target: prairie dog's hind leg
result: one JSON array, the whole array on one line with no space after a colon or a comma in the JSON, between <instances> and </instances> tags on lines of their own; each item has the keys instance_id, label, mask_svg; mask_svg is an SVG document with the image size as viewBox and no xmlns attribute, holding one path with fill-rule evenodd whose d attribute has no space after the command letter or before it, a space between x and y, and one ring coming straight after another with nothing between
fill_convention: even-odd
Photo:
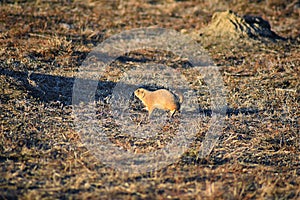
<instances>
[{"instance_id":1,"label":"prairie dog's hind leg","mask_svg":"<svg viewBox=\"0 0 300 200\"><path fill-rule=\"evenodd\" d=\"M172 118L176 112L176 109L170 111L171 117Z\"/></svg>"}]
</instances>

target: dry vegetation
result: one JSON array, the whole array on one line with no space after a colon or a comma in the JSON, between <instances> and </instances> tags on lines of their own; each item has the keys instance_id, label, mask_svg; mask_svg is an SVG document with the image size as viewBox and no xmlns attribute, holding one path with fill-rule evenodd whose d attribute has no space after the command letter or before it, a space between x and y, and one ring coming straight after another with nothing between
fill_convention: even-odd
<instances>
[{"instance_id":1,"label":"dry vegetation","mask_svg":"<svg viewBox=\"0 0 300 200\"><path fill-rule=\"evenodd\" d=\"M20 1L0 1L0 171L0 199L142 199L300 199L300 138L299 134L300 112L299 97L300 89L300 1L259 0L209 1L126 1ZM199 37L197 39L208 51L216 64L220 67L223 79L228 91L227 102L228 106L225 127L219 142L209 156L200 160L197 153L207 129L205 121L191 148L175 163L157 171L136 175L122 173L101 163L82 143L73 123L72 106L72 88L76 72L88 53L98 44L110 36L133 28L154 26L174 29L180 32L193 35L203 28L207 27L214 11L231 9L242 16L247 14L260 16L271 24L272 30L285 39L273 41L245 38L229 41L224 38L219 39ZM156 54L150 51L144 56L133 54L137 59L124 58L114 62L115 66L123 66L135 60L134 66L147 57L156 60ZM115 83L111 82L103 82L99 90L109 92ZM118 134L114 134L115 141L130 149L130 144L125 140L118 140ZM155 140L141 144L155 148ZM203 110L209 110L205 103L199 103ZM171 59L165 63L172 65L175 61Z\"/></svg>"}]
</instances>

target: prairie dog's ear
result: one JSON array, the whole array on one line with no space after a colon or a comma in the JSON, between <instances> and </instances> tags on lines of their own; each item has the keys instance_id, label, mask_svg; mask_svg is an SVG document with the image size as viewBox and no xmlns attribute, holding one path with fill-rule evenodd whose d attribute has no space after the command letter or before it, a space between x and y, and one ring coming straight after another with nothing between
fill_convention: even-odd
<instances>
[{"instance_id":1,"label":"prairie dog's ear","mask_svg":"<svg viewBox=\"0 0 300 200\"><path fill-rule=\"evenodd\" d=\"M139 89L140 94L141 92L142 98L145 96L145 91L143 89Z\"/></svg>"}]
</instances>

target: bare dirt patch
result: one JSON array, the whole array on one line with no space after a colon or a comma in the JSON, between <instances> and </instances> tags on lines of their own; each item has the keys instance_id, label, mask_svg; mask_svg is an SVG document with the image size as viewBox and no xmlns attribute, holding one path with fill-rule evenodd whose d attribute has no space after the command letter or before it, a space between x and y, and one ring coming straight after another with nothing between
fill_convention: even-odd
<instances>
[{"instance_id":1,"label":"bare dirt patch","mask_svg":"<svg viewBox=\"0 0 300 200\"><path fill-rule=\"evenodd\" d=\"M209 37L212 39L229 39L236 40L240 38L245 38L249 40L250 38L257 39L264 39L275 40L284 39L271 30L271 27L268 21L265 20L260 17L250 16L247 15L243 17L238 16L237 14L230 10L223 12L217 12L212 16L212 20L208 27L204 28L201 36L205 37Z\"/></svg>"}]
</instances>

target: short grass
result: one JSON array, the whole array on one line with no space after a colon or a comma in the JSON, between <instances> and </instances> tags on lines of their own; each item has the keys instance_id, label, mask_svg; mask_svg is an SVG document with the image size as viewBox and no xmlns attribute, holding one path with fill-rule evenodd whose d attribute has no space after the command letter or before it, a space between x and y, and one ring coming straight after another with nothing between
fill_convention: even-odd
<instances>
[{"instance_id":1,"label":"short grass","mask_svg":"<svg viewBox=\"0 0 300 200\"><path fill-rule=\"evenodd\" d=\"M300 138L299 134L300 112L299 99L300 83L299 6L296 1L233 1L179 1L171 0L166 2L156 1L4 1L0 3L0 173L0 199L194 199L300 199ZM214 148L210 155L204 158L199 158L198 153L208 128L210 117L208 92L200 93L199 105L205 115L200 125L200 129L189 149L174 163L155 171L138 174L123 173L102 163L82 142L74 123L74 116L72 112L72 89L77 70L90 51L98 44L110 36L134 28L153 26L168 28L184 33L192 33L206 27L214 11L232 9L241 15L248 14L259 15L269 21L274 31L288 40L284 41L244 43L240 41L228 42L220 40L202 41L204 46L220 70L227 92L227 111L223 130L219 142ZM139 66L141 62L151 60L172 67L186 63L167 53L150 51L125 55L111 65L117 69L124 69L128 66ZM142 141L111 132L111 140L118 145L138 153L152 150L166 144L171 137L160 137ZM102 81L98 89L98 99L109 97L115 81ZM97 116L99 120L110 119L108 108L99 101ZM132 110L138 113L140 106L134 99L132 103L138 107ZM193 73L185 75L193 80ZM166 132L172 132L170 127L166 127Z\"/></svg>"}]
</instances>

